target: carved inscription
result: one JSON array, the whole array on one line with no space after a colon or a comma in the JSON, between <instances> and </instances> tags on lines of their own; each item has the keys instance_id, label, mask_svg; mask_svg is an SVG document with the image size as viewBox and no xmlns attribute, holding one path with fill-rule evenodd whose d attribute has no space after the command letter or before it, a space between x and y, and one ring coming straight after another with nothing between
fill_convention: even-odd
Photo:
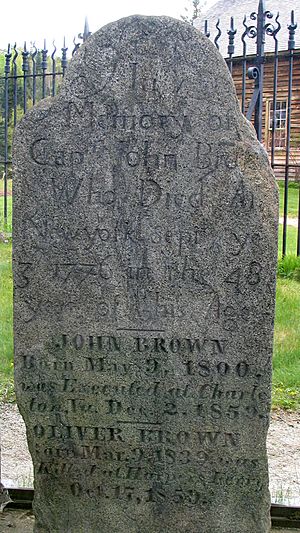
<instances>
[{"instance_id":1,"label":"carved inscription","mask_svg":"<svg viewBox=\"0 0 300 533\"><path fill-rule=\"evenodd\" d=\"M232 365L226 360L231 348L228 339L210 338L119 337L103 335L64 334L53 340L53 345L62 352L60 358L43 362L33 355L21 357L20 363L28 380L21 385L28 404L28 409L37 419L48 413L54 423L45 425L42 420L33 427L35 452L40 461L37 470L37 476L58 478L65 475L70 477L69 489L75 498L85 493L91 496L100 490L93 480L102 479L101 494L108 499L123 498L127 488L123 483L129 480L135 483L129 502L151 503L154 497L141 496L140 482L148 483L147 494L153 493L150 483L176 484L175 494L186 491L179 486L183 482L193 487L187 493L196 495L193 505L207 505L210 497L200 498L204 491L212 495L220 485L228 486L240 482L256 491L261 490L254 478L244 478L242 474L229 474L217 452L223 450L225 454L232 449L241 450L242 437L239 431L217 429L216 424L231 424L239 420L267 419L265 404L268 399L254 365L245 360ZM160 412L166 424L174 419L183 426L181 430L165 429L149 401L160 404ZM77 470L81 460L91 481L91 486L71 481ZM174 379L171 357L178 357L177 363L183 382L174 386L166 380ZM195 479L180 469L186 465L196 467L201 488L198 495ZM94 416L111 419L111 426L100 426L93 424ZM173 489L165 488L162 493L164 500L174 501ZM102 449L101 443L118 445L118 452ZM118 464L108 472L104 464L108 457ZM44 381L29 383L37 371L45 377ZM69 361L65 358L71 349L77 353L76 361ZM91 422L87 425L79 425L75 422L83 417ZM65 439L73 443L72 448L65 448ZM123 377L122 383L116 385L115 376ZM153 463L158 469L155 473L148 467ZM51 370L53 381L47 380L46 375ZM130 446L130 456L121 449ZM197 429L192 429L191 423L197 421ZM212 469L209 478L206 472L208 466ZM49 395L54 395L56 402L51 401ZM197 375L197 386L192 382ZM181 494L177 503L183 503ZM192 505L188 499L185 505Z\"/></svg>"}]
</instances>

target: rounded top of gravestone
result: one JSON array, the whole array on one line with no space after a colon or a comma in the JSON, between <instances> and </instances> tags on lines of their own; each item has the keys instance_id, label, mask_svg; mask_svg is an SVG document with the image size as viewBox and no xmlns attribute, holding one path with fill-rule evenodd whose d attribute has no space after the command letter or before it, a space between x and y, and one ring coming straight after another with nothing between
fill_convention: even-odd
<instances>
[{"instance_id":1,"label":"rounded top of gravestone","mask_svg":"<svg viewBox=\"0 0 300 533\"><path fill-rule=\"evenodd\" d=\"M180 76L185 75L189 84L194 83L199 87L199 94L204 91L207 98L215 96L215 92L211 89L217 79L219 90L233 90L231 78L221 56L209 40L202 34L187 23L168 17L159 17L134 15L109 24L94 33L82 46L74 57L69 65L61 93L65 97L81 100L90 99L111 87L115 93L119 91L123 94L125 89L124 82L128 73L128 68L132 69L133 75L135 66L140 59L142 63L153 63L153 72L157 85L165 85L162 97L167 104L170 99L172 83ZM133 89L136 82L132 79ZM144 92L143 97L150 98Z\"/></svg>"}]
</instances>

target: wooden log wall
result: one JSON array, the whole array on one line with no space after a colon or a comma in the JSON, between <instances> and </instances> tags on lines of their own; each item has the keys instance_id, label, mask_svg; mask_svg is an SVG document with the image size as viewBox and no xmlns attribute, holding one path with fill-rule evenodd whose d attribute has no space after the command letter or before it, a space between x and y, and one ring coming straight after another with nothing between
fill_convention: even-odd
<instances>
[{"instance_id":1,"label":"wooden log wall","mask_svg":"<svg viewBox=\"0 0 300 533\"><path fill-rule=\"evenodd\" d=\"M294 55L293 76L292 104L291 109L291 148L288 155L289 167L289 177L294 180L300 180L300 51L297 50ZM266 57L266 62L264 66L263 121L263 143L268 151L271 156L271 132L269 129L269 122L270 104L273 100L274 68L274 59L271 55ZM277 101L285 101L287 112L289 73L289 60L288 55L286 52L279 57L278 72ZM285 175L286 157L286 148L281 148L275 147L274 168L275 174L278 179L284 179ZM240 103L242 102L242 63L240 59L236 59L233 66L233 77L237 93ZM253 93L254 81L247 78L246 83L246 110L247 110ZM250 58L247 63L247 69L255 64ZM286 129L283 133L286 140Z\"/></svg>"}]
</instances>

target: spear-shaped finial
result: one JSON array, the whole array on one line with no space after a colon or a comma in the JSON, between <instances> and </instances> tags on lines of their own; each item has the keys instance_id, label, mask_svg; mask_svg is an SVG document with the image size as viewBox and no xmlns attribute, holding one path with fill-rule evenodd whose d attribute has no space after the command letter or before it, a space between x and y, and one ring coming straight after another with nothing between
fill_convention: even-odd
<instances>
[{"instance_id":1,"label":"spear-shaped finial","mask_svg":"<svg viewBox=\"0 0 300 533\"><path fill-rule=\"evenodd\" d=\"M89 26L87 17L85 17L84 30L82 37L83 42L85 42L91 34L91 32L89 30Z\"/></svg>"}]
</instances>

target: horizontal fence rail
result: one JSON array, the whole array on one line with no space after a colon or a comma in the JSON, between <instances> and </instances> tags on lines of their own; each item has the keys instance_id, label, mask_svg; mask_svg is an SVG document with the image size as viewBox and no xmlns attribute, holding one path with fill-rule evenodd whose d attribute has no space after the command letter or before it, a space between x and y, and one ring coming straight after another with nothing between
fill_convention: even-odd
<instances>
[{"instance_id":1,"label":"horizontal fence rail","mask_svg":"<svg viewBox=\"0 0 300 533\"><path fill-rule=\"evenodd\" d=\"M235 84L242 111L248 119L252 120L259 140L264 144L269 154L271 164L277 178L284 180L282 228L282 256L286 255L288 249L287 239L291 223L295 226L296 236L295 249L289 250L300 255L300 64L300 45L294 11L290 13L289 20L281 20L280 12L274 14L265 9L265 0L259 0L257 12L244 15L237 21L233 16L228 22L228 26L224 25L222 19L194 20L194 25L203 31L224 56ZM3 177L3 217L6 225L8 216L8 180L13 179L11 165L12 136L14 127L23 114L43 98L58 94L68 63L67 52L75 54L81 45L80 41L85 41L90 34L86 21L84 31L69 49L64 42L60 49L54 44L48 49L45 41L42 49L37 49L34 44L28 49L26 42L21 49L15 45L0 53L0 178ZM298 210L292 221L288 218L290 183L298 192Z\"/></svg>"}]
</instances>

